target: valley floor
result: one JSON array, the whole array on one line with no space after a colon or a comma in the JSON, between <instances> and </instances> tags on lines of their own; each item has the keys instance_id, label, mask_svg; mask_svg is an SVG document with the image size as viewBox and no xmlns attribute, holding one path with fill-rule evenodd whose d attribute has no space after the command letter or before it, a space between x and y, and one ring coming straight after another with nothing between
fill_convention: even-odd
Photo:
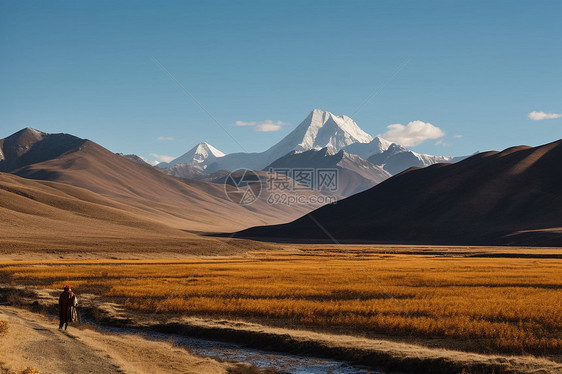
<instances>
[{"instance_id":1,"label":"valley floor","mask_svg":"<svg viewBox=\"0 0 562 374\"><path fill-rule=\"evenodd\" d=\"M80 259L68 252L50 253L48 258L25 258L25 253L5 254L0 259L0 283L5 302L53 315L56 311L55 302L61 284L70 283L79 296L82 316L96 324L237 343L250 347L309 356L331 358L370 367L403 372L482 373L541 373L562 372L560 317L560 296L562 263L560 249L399 246L280 245L265 251L252 250L242 255L209 257L180 254L116 253L110 260L107 253L80 254ZM50 328L33 324L44 317L2 306L2 317L12 319L11 324L37 326L29 335L51 339L60 347L75 338ZM72 329L71 334L81 334L79 344L101 339L111 346L119 346L119 340L144 347L143 338L99 335L91 329L80 330ZM210 370L228 370L227 365L185 354L181 360L209 365ZM130 349L123 346L120 351L105 352L97 364L112 365ZM20 357L33 357L27 345L19 347ZM163 351L172 349L169 342L162 342L163 363L168 361ZM154 355L150 365L159 363Z\"/></svg>"}]
</instances>

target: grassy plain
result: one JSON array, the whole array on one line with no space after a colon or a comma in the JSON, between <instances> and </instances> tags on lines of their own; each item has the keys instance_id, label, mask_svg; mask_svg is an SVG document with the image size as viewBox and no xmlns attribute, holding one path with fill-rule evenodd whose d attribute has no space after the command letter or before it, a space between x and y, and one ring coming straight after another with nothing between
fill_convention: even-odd
<instances>
[{"instance_id":1,"label":"grassy plain","mask_svg":"<svg viewBox=\"0 0 562 374\"><path fill-rule=\"evenodd\" d=\"M551 249L543 250L485 249L471 250L395 249L381 248L368 250L354 245L342 251L336 247L302 246L278 251L254 251L242 256L228 257L181 259L5 261L0 261L0 276L13 285L31 285L44 288L59 289L68 282L77 293L94 293L123 304L130 310L157 315L179 314L184 315L243 319L274 324L341 332L365 336L382 335L401 340L433 339L437 345L444 345L439 341L456 341L480 352L528 353L538 355L557 355L562 349L562 259L548 256L559 252ZM483 257L467 256L479 252ZM535 257L541 253L545 258Z\"/></svg>"}]
</instances>

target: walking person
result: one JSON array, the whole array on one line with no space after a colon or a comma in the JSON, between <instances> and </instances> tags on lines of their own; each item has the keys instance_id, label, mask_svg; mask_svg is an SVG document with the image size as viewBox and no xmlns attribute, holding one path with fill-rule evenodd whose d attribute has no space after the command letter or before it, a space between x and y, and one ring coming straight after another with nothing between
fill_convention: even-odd
<instances>
[{"instance_id":1,"label":"walking person","mask_svg":"<svg viewBox=\"0 0 562 374\"><path fill-rule=\"evenodd\" d=\"M77 314L76 309L77 303L77 299L70 287L71 286L66 285L63 292L59 295L59 318L60 322L59 325L59 329L62 329L63 325L66 331L69 322L75 322L77 319Z\"/></svg>"}]
</instances>

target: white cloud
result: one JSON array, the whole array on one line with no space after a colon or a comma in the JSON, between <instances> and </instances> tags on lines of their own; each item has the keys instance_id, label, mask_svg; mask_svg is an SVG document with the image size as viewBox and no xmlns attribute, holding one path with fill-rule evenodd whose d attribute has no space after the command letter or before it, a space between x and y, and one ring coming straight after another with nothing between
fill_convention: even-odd
<instances>
[{"instance_id":1,"label":"white cloud","mask_svg":"<svg viewBox=\"0 0 562 374\"><path fill-rule=\"evenodd\" d=\"M288 124L281 121L266 120L261 122L254 122L256 121L251 122L237 121L235 122L236 126L253 126L254 130L260 132L272 132L279 131L283 126Z\"/></svg>"},{"instance_id":2,"label":"white cloud","mask_svg":"<svg viewBox=\"0 0 562 374\"><path fill-rule=\"evenodd\" d=\"M280 131L281 127L286 124L281 121L274 122L270 120L266 120L255 127L255 131L264 132Z\"/></svg>"},{"instance_id":3,"label":"white cloud","mask_svg":"<svg viewBox=\"0 0 562 374\"><path fill-rule=\"evenodd\" d=\"M539 120L562 118L562 113L547 113L540 111L533 111L528 114L528 118L532 120Z\"/></svg>"},{"instance_id":4,"label":"white cloud","mask_svg":"<svg viewBox=\"0 0 562 374\"><path fill-rule=\"evenodd\" d=\"M236 126L252 126L256 125L256 122L247 122L241 121L237 121L235 122Z\"/></svg>"},{"instance_id":5,"label":"white cloud","mask_svg":"<svg viewBox=\"0 0 562 374\"><path fill-rule=\"evenodd\" d=\"M164 155L159 155L154 153L150 153L149 155L155 158L159 161L164 162L169 162L176 158L175 157Z\"/></svg>"},{"instance_id":6,"label":"white cloud","mask_svg":"<svg viewBox=\"0 0 562 374\"><path fill-rule=\"evenodd\" d=\"M463 135L455 134L457 135L453 135L453 138L457 138L458 139L463 137Z\"/></svg>"},{"instance_id":7,"label":"white cloud","mask_svg":"<svg viewBox=\"0 0 562 374\"><path fill-rule=\"evenodd\" d=\"M426 123L418 120L409 123L405 126L401 124L392 124L387 127L388 131L380 136L388 140L404 146L414 146L422 143L427 140L443 138L445 134L440 128L435 126L430 123Z\"/></svg>"},{"instance_id":8,"label":"white cloud","mask_svg":"<svg viewBox=\"0 0 562 374\"><path fill-rule=\"evenodd\" d=\"M157 139L157 140L162 141L172 141L175 139L172 137L159 136Z\"/></svg>"},{"instance_id":9,"label":"white cloud","mask_svg":"<svg viewBox=\"0 0 562 374\"><path fill-rule=\"evenodd\" d=\"M281 126L274 124L260 124L255 127L255 131L262 132L272 132L279 131L281 128Z\"/></svg>"}]
</instances>

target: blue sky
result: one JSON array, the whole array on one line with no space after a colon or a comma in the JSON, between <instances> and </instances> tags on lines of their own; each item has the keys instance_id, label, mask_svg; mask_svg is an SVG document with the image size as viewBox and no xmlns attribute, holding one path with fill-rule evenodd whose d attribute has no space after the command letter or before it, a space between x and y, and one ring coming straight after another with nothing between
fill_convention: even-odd
<instances>
[{"instance_id":1,"label":"blue sky","mask_svg":"<svg viewBox=\"0 0 562 374\"><path fill-rule=\"evenodd\" d=\"M351 116L366 131L373 135L386 133L389 125L420 121L438 128L444 136L428 139L419 138L410 148L423 153L458 155L522 144L537 145L562 138L562 117L534 121L527 117L531 111L562 114L562 1L228 1L94 1L0 1L0 39L3 57L0 61L0 138L28 126L48 132L66 132L95 141L115 152L135 153L153 160L156 155L179 156L200 141L206 141L226 153L244 150L261 152L285 136L315 108ZM237 144L158 67L156 58L236 140ZM262 123L267 120L281 124L278 131L260 132L258 126L236 126L236 121ZM361 105L402 63L403 67L373 98Z\"/></svg>"}]
</instances>

